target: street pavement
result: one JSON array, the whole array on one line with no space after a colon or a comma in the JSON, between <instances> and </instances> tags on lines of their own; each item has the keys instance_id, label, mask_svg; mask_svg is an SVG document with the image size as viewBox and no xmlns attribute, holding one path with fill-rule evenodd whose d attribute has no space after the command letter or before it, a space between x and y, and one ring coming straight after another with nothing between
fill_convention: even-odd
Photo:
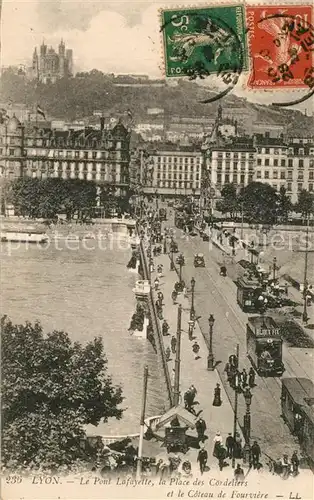
<instances>
[{"instance_id":1,"label":"street pavement","mask_svg":"<svg viewBox=\"0 0 314 500\"><path fill-rule=\"evenodd\" d=\"M193 384L197 390L196 400L199 404L195 408L197 413L202 410L200 414L205 421L207 426L206 434L208 438L205 443L209 458L208 465L218 468L218 462L213 456L213 439L218 430L221 434L224 442L229 432L233 433L233 424L234 414L227 395L221 383L220 377L217 371L207 371L207 358L208 350L203 336L197 323L193 334L194 340L190 341L188 337L188 326L190 307L188 299L179 293L177 304L173 304L171 293L178 278L175 271L170 271L170 261L167 253L155 258L155 271L158 264L163 264L163 274L160 280L159 290L164 294L163 318L165 318L170 326L169 335L163 337L165 348L170 347L171 336L176 335L177 325L178 305L182 304L181 331L181 358L180 381L180 403L184 408L183 396L185 391ZM221 384L221 390L222 406L218 407L213 406L214 392L217 383ZM196 465L198 449L191 449L184 457ZM168 364L171 377L174 383L174 370L175 354L173 354ZM200 347L199 359L195 359L195 355L192 350L192 345L196 339ZM153 283L157 272L153 272L151 282ZM198 436L196 431L189 431L190 435ZM192 421L196 418L191 413ZM157 292L154 292L157 297Z\"/></svg>"},{"instance_id":2,"label":"street pavement","mask_svg":"<svg viewBox=\"0 0 314 500\"><path fill-rule=\"evenodd\" d=\"M203 242L199 237L191 238L182 237L182 231L176 230L176 239L180 250L185 256L186 264L183 270L183 278L188 284L193 276L196 280L195 291L195 303L196 315L200 317L198 322L203 334L207 336L209 314L214 314L216 320L215 322L213 344L217 363L217 369L222 380L229 400L233 405L234 393L225 380L224 367L229 355L235 352L236 344L240 344L240 368L250 369L250 363L246 355L246 324L248 316L240 310L236 302L236 285L228 278L222 278L219 274L219 265L224 258L219 250L207 242ZM280 379L275 377L263 378L256 376L256 386L253 390L253 395L251 409L251 417L252 425L251 438L258 441L263 452L275 460L287 452L290 457L294 449L300 451L297 439L292 435L281 417L280 402L281 386ZM286 367L285 377L290 376L313 378L313 357L310 349L302 353L303 358L299 357L298 350L284 346L283 353L284 362ZM193 255L199 252L204 253L206 262L206 268L193 268ZM239 396L239 418L241 422L245 412L245 404L243 396Z\"/></svg>"}]
</instances>

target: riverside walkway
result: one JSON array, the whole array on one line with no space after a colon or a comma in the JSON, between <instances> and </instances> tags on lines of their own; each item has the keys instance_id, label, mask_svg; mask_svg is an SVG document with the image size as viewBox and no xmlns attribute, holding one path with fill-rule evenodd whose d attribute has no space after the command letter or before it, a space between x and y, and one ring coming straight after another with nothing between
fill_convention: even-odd
<instances>
[{"instance_id":1,"label":"riverside walkway","mask_svg":"<svg viewBox=\"0 0 314 500\"><path fill-rule=\"evenodd\" d=\"M218 469L217 459L213 457L213 439L218 430L221 434L224 444L229 432L233 433L234 413L216 370L212 371L207 371L207 361L208 349L198 324L196 321L192 342L188 336L188 324L190 312L189 300L181 294L178 295L177 304L173 304L171 293L178 278L176 272L170 270L170 261L168 255L162 254L154 259L155 271L158 265L163 265L163 271L159 287L164 296L163 318L167 320L170 327L170 335L163 337L165 348L170 347L171 336L176 335L177 325L178 305L182 304L181 331L181 356L180 379L180 402L184 407L183 398L184 392L193 384L197 390L196 400L200 404L195 407L196 413L200 412L200 416L205 420L207 427L205 434L208 438L205 442L205 447L208 452L208 465ZM219 408L213 406L214 392L217 383L220 383L222 404ZM173 385L174 379L174 370L175 354L172 354L172 359L167 362ZM198 449L191 449L186 456L192 463L196 463ZM199 358L195 360L195 355L191 349L195 340L200 345ZM151 282L153 283L157 274L153 271ZM196 430L188 432L197 436ZM157 299L157 291L153 294ZM242 435L238 426L238 431Z\"/></svg>"}]
</instances>

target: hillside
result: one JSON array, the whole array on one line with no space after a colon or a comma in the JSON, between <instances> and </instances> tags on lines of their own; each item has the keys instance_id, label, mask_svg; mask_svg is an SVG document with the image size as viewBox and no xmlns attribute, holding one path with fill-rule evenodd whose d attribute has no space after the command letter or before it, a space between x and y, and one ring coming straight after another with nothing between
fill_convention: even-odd
<instances>
[{"instance_id":1,"label":"hillside","mask_svg":"<svg viewBox=\"0 0 314 500\"><path fill-rule=\"evenodd\" d=\"M314 130L314 117L306 117L301 112L255 104L234 95L230 94L221 100L208 104L200 104L201 100L215 94L193 82L184 81L180 80L177 86L167 85L156 87L152 86L136 87L117 87L113 76L104 74L94 69L92 72L77 76L69 80L62 79L53 84L35 84L9 71L2 74L0 81L0 101L4 103L10 101L24 104L28 107L34 107L38 102L50 117L57 118L77 119L92 115L93 111L97 109L121 113L128 109L132 110L136 118L144 117L148 107L157 107L164 108L166 114L180 116L207 116L212 117L216 115L219 103L225 106L241 106L257 115L257 121L264 124L272 123L290 125L296 134L306 131Z\"/></svg>"}]
</instances>

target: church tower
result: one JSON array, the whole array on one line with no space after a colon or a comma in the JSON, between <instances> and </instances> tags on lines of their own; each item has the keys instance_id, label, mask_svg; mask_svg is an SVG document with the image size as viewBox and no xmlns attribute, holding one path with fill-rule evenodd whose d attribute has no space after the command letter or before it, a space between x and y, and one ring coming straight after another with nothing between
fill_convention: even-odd
<instances>
[{"instance_id":1,"label":"church tower","mask_svg":"<svg viewBox=\"0 0 314 500\"><path fill-rule=\"evenodd\" d=\"M65 76L65 45L62 39L59 45L58 56L59 54L59 77L62 78Z\"/></svg>"},{"instance_id":2,"label":"church tower","mask_svg":"<svg viewBox=\"0 0 314 500\"><path fill-rule=\"evenodd\" d=\"M43 40L41 47L40 48L39 69L39 72L42 73L45 71L45 62L47 51L47 44L46 46Z\"/></svg>"},{"instance_id":3,"label":"church tower","mask_svg":"<svg viewBox=\"0 0 314 500\"><path fill-rule=\"evenodd\" d=\"M37 52L37 48L35 48L34 51L32 61L32 70L33 78L38 79L39 77L39 61Z\"/></svg>"}]
</instances>

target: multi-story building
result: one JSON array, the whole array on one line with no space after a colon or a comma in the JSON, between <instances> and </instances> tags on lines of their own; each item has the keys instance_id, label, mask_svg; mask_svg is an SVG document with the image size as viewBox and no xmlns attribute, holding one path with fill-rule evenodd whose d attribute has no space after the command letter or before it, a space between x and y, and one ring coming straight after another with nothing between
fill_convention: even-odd
<instances>
[{"instance_id":1,"label":"multi-story building","mask_svg":"<svg viewBox=\"0 0 314 500\"><path fill-rule=\"evenodd\" d=\"M39 55L37 52L37 48L34 49L32 60L32 66L28 71L29 78L38 80L43 83L54 83L59 79L68 77L73 75L73 53L72 49L66 49L62 39L58 48L58 54L52 47L48 48L44 41L40 47Z\"/></svg>"},{"instance_id":2,"label":"multi-story building","mask_svg":"<svg viewBox=\"0 0 314 500\"><path fill-rule=\"evenodd\" d=\"M129 151L130 133L120 122L109 130L99 130L86 129L78 131L59 131L48 129L28 128L23 126L15 116L0 125L0 175L12 179L23 176L38 178L44 178L83 179L93 181L100 184L109 184L115 186L117 195L126 193L129 186Z\"/></svg>"},{"instance_id":3,"label":"multi-story building","mask_svg":"<svg viewBox=\"0 0 314 500\"><path fill-rule=\"evenodd\" d=\"M255 140L255 145L257 150L256 157L256 168L254 180L269 184L279 191L282 186L286 189L288 195L292 202L296 202L298 198L298 193L304 189L310 191L314 191L314 142L310 143L306 140L304 142L291 142L281 137L276 139L267 136L257 136Z\"/></svg>"},{"instance_id":4,"label":"multi-story building","mask_svg":"<svg viewBox=\"0 0 314 500\"><path fill-rule=\"evenodd\" d=\"M231 142L224 144L216 145L212 144L205 152L205 164L212 192L215 191L215 197L220 197L223 186L232 183L240 188L245 186L249 183L253 181L254 175L256 150L253 145L253 140L248 138L241 141L234 138Z\"/></svg>"},{"instance_id":5,"label":"multi-story building","mask_svg":"<svg viewBox=\"0 0 314 500\"><path fill-rule=\"evenodd\" d=\"M191 195L200 196L201 180L203 160L203 154L201 148L196 146L181 146L170 143L158 145L155 150L151 148L147 150L149 154L149 160L146 159L147 167L147 176L144 189L145 194L154 193L163 196L174 196Z\"/></svg>"}]
</instances>

